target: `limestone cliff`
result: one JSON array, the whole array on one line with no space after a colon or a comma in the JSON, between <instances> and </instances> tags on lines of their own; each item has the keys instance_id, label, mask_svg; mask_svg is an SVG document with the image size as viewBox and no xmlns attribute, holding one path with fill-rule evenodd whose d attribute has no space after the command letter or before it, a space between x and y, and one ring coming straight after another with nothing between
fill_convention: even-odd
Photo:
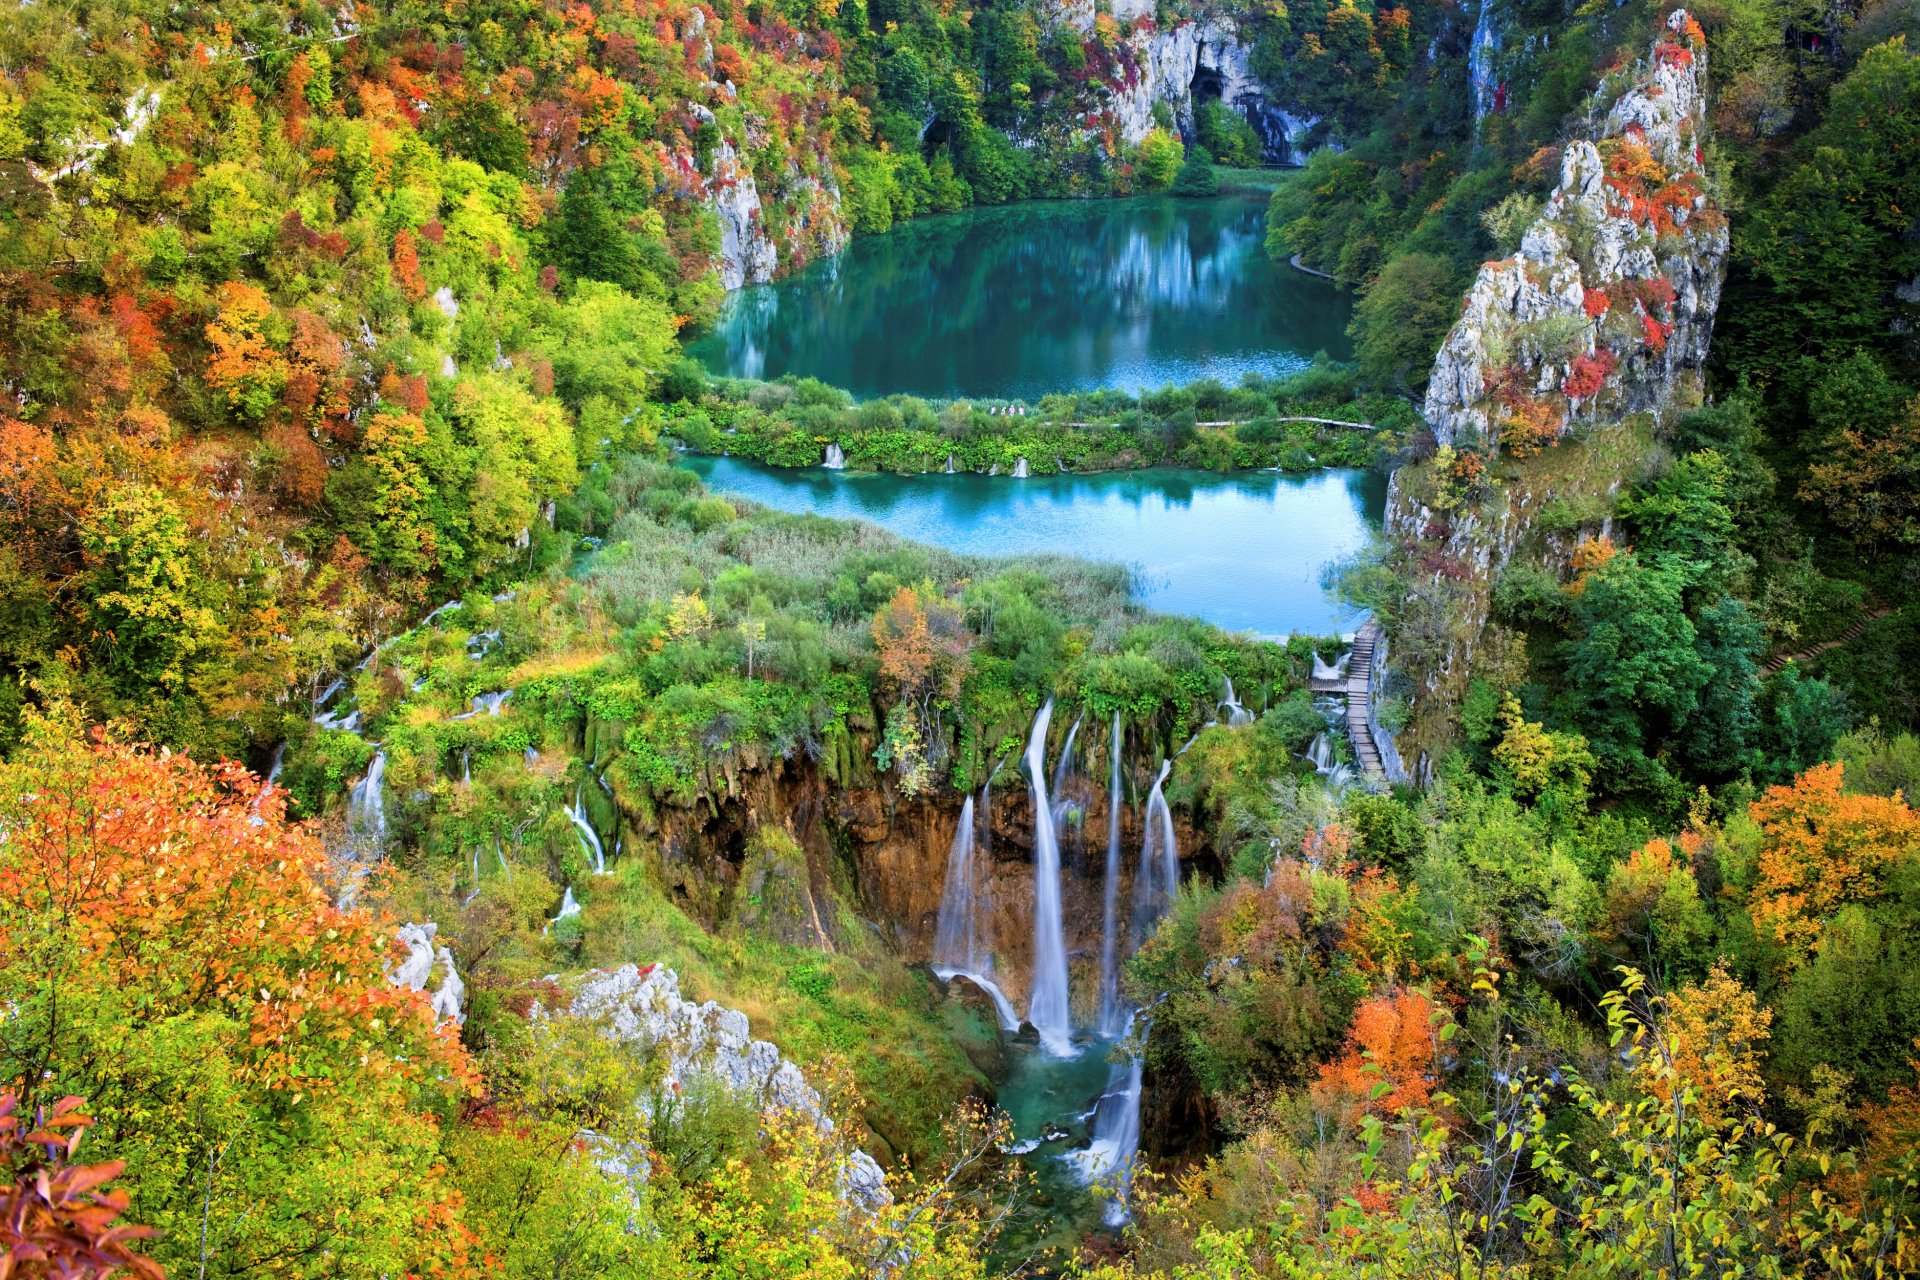
<instances>
[{"instance_id":1,"label":"limestone cliff","mask_svg":"<svg viewBox=\"0 0 1920 1280\"><path fill-rule=\"evenodd\" d=\"M1704 52L1690 39L1688 14L1677 10L1634 82L1616 97L1604 85L1593 109L1603 120L1597 139L1574 141L1563 151L1558 184L1514 257L1482 266L1458 321L1439 350L1423 412L1440 444L1479 440L1493 447L1512 431L1561 438L1580 425L1663 408L1670 400L1697 392L1724 275L1729 242L1726 220L1711 203L1701 159L1705 133Z\"/></svg>"},{"instance_id":2,"label":"limestone cliff","mask_svg":"<svg viewBox=\"0 0 1920 1280\"><path fill-rule=\"evenodd\" d=\"M1654 433L1676 413L1697 404L1729 247L1728 223L1713 201L1702 163L1706 132L1704 42L1687 12L1676 11L1643 60L1603 82L1590 110L1591 136L1568 143L1561 157L1558 182L1512 258L1483 265L1436 360L1422 411L1443 454L1433 462L1397 472L1390 491L1385 533L1411 581L1393 637L1415 683L1416 724L1410 745L1436 747L1486 631L1495 580L1520 556L1562 575L1581 536L1605 531L1611 496L1644 465ZM1548 507L1580 514L1575 527L1536 528Z\"/></svg>"},{"instance_id":3,"label":"limestone cliff","mask_svg":"<svg viewBox=\"0 0 1920 1280\"><path fill-rule=\"evenodd\" d=\"M1233 18L1216 15L1160 28L1144 17L1135 20L1129 41L1133 49L1136 74L1111 87L1111 108L1122 141L1136 146L1153 127L1154 105L1164 102L1171 108L1182 134L1192 135L1194 110L1202 97L1214 96L1247 119L1261 139L1266 159L1286 162L1305 159L1297 153L1297 143L1315 121L1274 102L1250 71L1250 50ZM1115 0L1116 15L1125 8L1125 0Z\"/></svg>"}]
</instances>

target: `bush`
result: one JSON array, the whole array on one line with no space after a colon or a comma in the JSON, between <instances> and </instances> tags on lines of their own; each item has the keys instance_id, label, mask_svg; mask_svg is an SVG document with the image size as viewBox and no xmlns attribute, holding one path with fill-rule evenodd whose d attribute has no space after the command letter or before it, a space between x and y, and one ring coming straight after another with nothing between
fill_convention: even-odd
<instances>
[{"instance_id":1,"label":"bush","mask_svg":"<svg viewBox=\"0 0 1920 1280\"><path fill-rule=\"evenodd\" d=\"M1212 156L1202 147L1196 145L1190 149L1172 187L1173 195L1194 197L1210 197L1218 194L1218 179L1214 170Z\"/></svg>"}]
</instances>

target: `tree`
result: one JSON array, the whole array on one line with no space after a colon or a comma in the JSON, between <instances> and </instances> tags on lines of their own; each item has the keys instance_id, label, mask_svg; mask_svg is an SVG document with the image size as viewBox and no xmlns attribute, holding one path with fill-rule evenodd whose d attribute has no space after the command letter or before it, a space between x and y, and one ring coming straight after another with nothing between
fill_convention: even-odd
<instances>
[{"instance_id":1,"label":"tree","mask_svg":"<svg viewBox=\"0 0 1920 1280\"><path fill-rule=\"evenodd\" d=\"M1142 140L1136 164L1136 175L1140 188L1145 191L1166 190L1174 181L1183 159L1182 147L1177 135L1168 129L1155 128Z\"/></svg>"},{"instance_id":2,"label":"tree","mask_svg":"<svg viewBox=\"0 0 1920 1280\"><path fill-rule=\"evenodd\" d=\"M1362 1114L1393 1115L1404 1109L1428 1110L1438 1083L1435 1061L1440 1044L1440 1028L1450 1020L1444 1010L1421 992L1408 990L1380 994L1358 1005L1343 1055L1323 1065L1311 1090L1316 1104L1341 1116L1343 1124L1355 1124Z\"/></svg>"},{"instance_id":3,"label":"tree","mask_svg":"<svg viewBox=\"0 0 1920 1280\"><path fill-rule=\"evenodd\" d=\"M1630 762L1637 768L1646 752L1671 738L1699 706L1700 691L1714 671L1697 649L1697 633L1683 606L1689 575L1683 566L1670 562L1648 564L1633 551L1622 552L1587 575L1586 586L1574 602L1575 636L1567 645L1567 668L1576 715L1603 761Z\"/></svg>"},{"instance_id":4,"label":"tree","mask_svg":"<svg viewBox=\"0 0 1920 1280\"><path fill-rule=\"evenodd\" d=\"M1435 352L1458 314L1458 277L1449 261L1431 254L1411 253L1396 257L1385 267L1356 304L1351 330L1355 343L1360 376L1369 385L1386 390L1417 390L1427 383Z\"/></svg>"},{"instance_id":5,"label":"tree","mask_svg":"<svg viewBox=\"0 0 1920 1280\"><path fill-rule=\"evenodd\" d=\"M0 1190L0 1275L86 1278L121 1273L137 1280L163 1280L163 1270L154 1262L133 1252L133 1243L154 1236L152 1229L118 1222L128 1207L125 1191L102 1189L125 1170L123 1161L89 1166L70 1163L92 1119L81 1112L83 1100L69 1096L36 1114L31 1123L18 1112L18 1096L0 1092L0 1154L11 1184Z\"/></svg>"},{"instance_id":6,"label":"tree","mask_svg":"<svg viewBox=\"0 0 1920 1280\"><path fill-rule=\"evenodd\" d=\"M0 994L11 1014L0 1038L0 1075L24 1082L23 1105L42 1105L70 1094L93 1097L99 1155L130 1161L131 1212L160 1231L151 1250L158 1261L185 1264L209 1249L212 1275L330 1276L343 1256L377 1274L458 1268L464 1237L438 1155L436 1115L471 1087L471 1067L452 1026L437 1030L424 996L389 983L390 926L368 911L336 907L327 888L329 865L315 833L284 821L285 794L234 765L209 766L111 739L83 745L64 724L37 721L25 746L0 774Z\"/></svg>"},{"instance_id":7,"label":"tree","mask_svg":"<svg viewBox=\"0 0 1920 1280\"><path fill-rule=\"evenodd\" d=\"M1749 906L1756 923L1800 956L1819 947L1826 919L1846 903L1867 900L1879 895L1889 870L1920 856L1920 817L1900 798L1844 794L1842 765L1831 763L1814 766L1789 785L1772 787L1748 809L1765 836Z\"/></svg>"},{"instance_id":8,"label":"tree","mask_svg":"<svg viewBox=\"0 0 1920 1280\"><path fill-rule=\"evenodd\" d=\"M274 404L287 381L288 369L285 359L265 335L273 315L272 304L263 289L244 281L232 280L220 286L217 317L205 327L205 335L212 348L205 373L208 383L222 391L237 417L258 422Z\"/></svg>"},{"instance_id":9,"label":"tree","mask_svg":"<svg viewBox=\"0 0 1920 1280\"><path fill-rule=\"evenodd\" d=\"M1185 159L1172 185L1172 193L1177 196L1198 197L1211 197L1218 193L1218 179L1214 169L1212 156L1197 143L1188 148Z\"/></svg>"}]
</instances>

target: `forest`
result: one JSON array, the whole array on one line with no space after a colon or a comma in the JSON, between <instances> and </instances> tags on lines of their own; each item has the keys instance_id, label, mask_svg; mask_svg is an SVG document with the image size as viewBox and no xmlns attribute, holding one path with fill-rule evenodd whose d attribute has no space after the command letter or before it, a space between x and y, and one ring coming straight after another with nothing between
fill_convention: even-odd
<instances>
[{"instance_id":1,"label":"forest","mask_svg":"<svg viewBox=\"0 0 1920 1280\"><path fill-rule=\"evenodd\" d=\"M1920 1275L1920 494L1920 18L1899 1L1168 1L672 0L73 3L0 13L0 996L0 1276L1358 1279ZM1220 167L1277 163L1264 247L1351 290L1353 353L1278 377L1012 398L855 397L816 378L716 377L685 352L742 283L795 272L905 221L1027 199L1205 199ZM706 489L682 452L815 468L833 448L856 473L1367 469L1391 481L1380 534L1325 581L1371 630L1261 637L1143 608L1138 574L1088 555L982 557ZM1043 1075L1069 1029L1084 1081Z\"/></svg>"}]
</instances>

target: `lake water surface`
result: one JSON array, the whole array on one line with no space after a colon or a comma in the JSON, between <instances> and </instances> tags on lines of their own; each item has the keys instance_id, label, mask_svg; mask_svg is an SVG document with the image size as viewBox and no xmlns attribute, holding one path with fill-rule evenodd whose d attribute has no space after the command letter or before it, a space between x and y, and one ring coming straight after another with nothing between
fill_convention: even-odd
<instances>
[{"instance_id":1,"label":"lake water surface","mask_svg":"<svg viewBox=\"0 0 1920 1280\"><path fill-rule=\"evenodd\" d=\"M1385 479L1367 472L1342 469L1295 476L1274 472L1220 473L1171 469L1019 479L965 475L902 476L775 468L733 458L690 456L683 461L712 488L784 510L867 520L904 536L964 553L992 555L1050 552L1127 564L1139 570L1142 603L1156 610L1200 617L1226 629L1276 637L1294 633L1322 635L1353 629L1354 615L1330 599L1320 584L1323 566L1357 552L1379 525L1385 501Z\"/></svg>"},{"instance_id":2,"label":"lake water surface","mask_svg":"<svg viewBox=\"0 0 1920 1280\"><path fill-rule=\"evenodd\" d=\"M906 392L931 397L1035 398L1047 392L1115 387L1136 391L1213 377L1232 385L1245 373L1282 374L1301 368L1319 351L1347 359L1350 300L1343 290L1268 259L1263 248L1266 195L1242 193L1207 199L1141 198L1036 202L914 220L885 234L857 239L841 254L773 284L742 289L731 295L714 330L689 349L714 374L772 379L789 373L815 377L863 397Z\"/></svg>"}]
</instances>

